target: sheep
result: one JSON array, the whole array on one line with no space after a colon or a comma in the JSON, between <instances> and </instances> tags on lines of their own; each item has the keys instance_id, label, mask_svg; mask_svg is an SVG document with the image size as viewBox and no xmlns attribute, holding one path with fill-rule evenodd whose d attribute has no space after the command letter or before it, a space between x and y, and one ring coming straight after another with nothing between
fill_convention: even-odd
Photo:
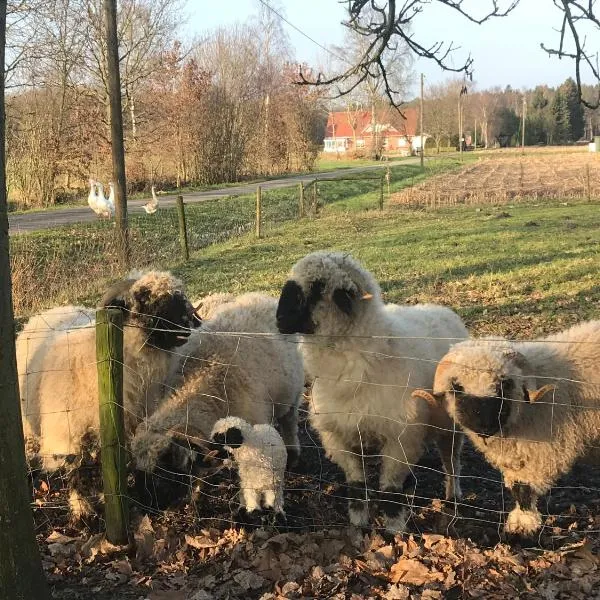
<instances>
[{"instance_id":1,"label":"sheep","mask_svg":"<svg viewBox=\"0 0 600 600\"><path fill-rule=\"evenodd\" d=\"M438 446L446 478L446 499L460 498L459 476L462 435L453 435L452 422L442 410L433 411L420 398L411 398L411 390L432 384L436 362L449 348L451 339L465 339L467 332L460 318L448 308L429 304L414 306L383 305L380 287L370 272L348 254L321 251L307 255L295 264L281 292L277 313L278 331L287 334L302 334L305 368L314 380L310 405L310 423L318 431L325 453L345 472L350 523L364 527L368 521L368 507L365 501L363 458L365 448L376 447L382 456L378 494L387 529L392 532L404 530L405 512L397 500L406 502L407 476L421 456L428 426Z\"/></svg>"},{"instance_id":2,"label":"sheep","mask_svg":"<svg viewBox=\"0 0 600 600\"><path fill-rule=\"evenodd\" d=\"M262 508L271 509L277 514L284 515L283 484L287 458L287 452L282 438L272 426L267 424L259 424L252 426L241 418L230 416L219 420L214 424L210 438L215 443L224 446L225 450L231 454L238 468L242 498L242 506L249 514Z\"/></svg>"},{"instance_id":3,"label":"sheep","mask_svg":"<svg viewBox=\"0 0 600 600\"><path fill-rule=\"evenodd\" d=\"M203 320L210 320L219 309L227 304L236 301L236 295L229 293L222 293L218 292L205 296L198 300L193 302L193 304Z\"/></svg>"},{"instance_id":4,"label":"sheep","mask_svg":"<svg viewBox=\"0 0 600 600\"><path fill-rule=\"evenodd\" d=\"M505 533L530 536L540 528L542 521L537 505L538 497L547 493L556 480L570 470L575 460L589 452L600 437L600 375L597 370L600 359L600 320L580 324L555 335L527 342L511 342L499 339L470 340L456 345L444 356L437 368L432 394L422 390L417 392L434 405L443 405L489 463L498 468L516 503L505 522Z\"/></svg>"},{"instance_id":5,"label":"sheep","mask_svg":"<svg viewBox=\"0 0 600 600\"><path fill-rule=\"evenodd\" d=\"M52 472L63 468L72 473L85 456L97 453L99 422L96 359L95 318L93 311L78 307L54 308L31 319L17 338L17 359L28 460L46 472ZM106 292L99 305L121 308L124 314L124 361L123 392L126 432L129 437L142 418L155 409L163 378L167 375L171 359L170 351L185 342L190 334L190 328L199 324L192 307L183 291L182 283L168 272L147 272L119 281ZM81 507L75 488L71 493L71 503L75 519L88 511L88 506ZM46 322L46 332L40 328Z\"/></svg>"},{"instance_id":6,"label":"sheep","mask_svg":"<svg viewBox=\"0 0 600 600\"><path fill-rule=\"evenodd\" d=\"M257 293L243 295L218 309L211 320L204 321L202 328L192 333L187 344L180 349L180 357L169 379L172 392L155 413L139 425L132 442L132 454L138 473L138 489L144 503L162 507L180 496L182 476L185 488L186 475L193 473L196 453L193 449L207 445L214 424L218 419L230 416L240 417L252 425L277 422L286 445L290 464L297 462L300 450L298 435L298 404L303 391L304 369L297 345L278 338L275 319L277 300ZM187 445L180 445L183 438Z\"/></svg>"}]
</instances>

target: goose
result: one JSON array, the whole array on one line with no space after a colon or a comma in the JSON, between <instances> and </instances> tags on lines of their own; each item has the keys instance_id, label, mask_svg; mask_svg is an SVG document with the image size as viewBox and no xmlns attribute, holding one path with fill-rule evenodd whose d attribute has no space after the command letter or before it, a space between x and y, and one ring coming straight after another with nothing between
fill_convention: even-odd
<instances>
[{"instance_id":1,"label":"goose","mask_svg":"<svg viewBox=\"0 0 600 600\"><path fill-rule=\"evenodd\" d=\"M156 194L155 187L153 184L151 187L152 196L152 200L143 205L143 207L147 214L153 214L157 211L159 202L158 198Z\"/></svg>"},{"instance_id":2,"label":"goose","mask_svg":"<svg viewBox=\"0 0 600 600\"><path fill-rule=\"evenodd\" d=\"M107 200L104 194L104 189L102 183L98 182L96 184L99 190L97 197L97 208L96 213L100 215L105 217L110 218L114 215L114 192L112 183L109 184L111 189L111 194Z\"/></svg>"},{"instance_id":3,"label":"goose","mask_svg":"<svg viewBox=\"0 0 600 600\"><path fill-rule=\"evenodd\" d=\"M90 192L88 196L88 204L91 209L98 215L98 205L97 184L94 179L90 178L89 180L90 188Z\"/></svg>"}]
</instances>

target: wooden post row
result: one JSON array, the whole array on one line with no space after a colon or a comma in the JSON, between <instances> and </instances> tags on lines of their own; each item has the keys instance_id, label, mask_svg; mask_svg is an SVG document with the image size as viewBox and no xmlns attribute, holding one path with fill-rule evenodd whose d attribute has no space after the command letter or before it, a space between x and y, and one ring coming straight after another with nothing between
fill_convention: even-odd
<instances>
[{"instance_id":1,"label":"wooden post row","mask_svg":"<svg viewBox=\"0 0 600 600\"><path fill-rule=\"evenodd\" d=\"M179 227L180 241L185 262L189 260L189 249L187 232L185 211L183 199L182 195L178 195L176 199L177 206Z\"/></svg>"},{"instance_id":2,"label":"wooden post row","mask_svg":"<svg viewBox=\"0 0 600 600\"><path fill-rule=\"evenodd\" d=\"M96 350L98 381L102 474L105 500L106 537L111 544L120 545L128 544L128 525L129 509L127 495L126 452L123 401L123 315L119 309L99 309L96 314Z\"/></svg>"}]
</instances>

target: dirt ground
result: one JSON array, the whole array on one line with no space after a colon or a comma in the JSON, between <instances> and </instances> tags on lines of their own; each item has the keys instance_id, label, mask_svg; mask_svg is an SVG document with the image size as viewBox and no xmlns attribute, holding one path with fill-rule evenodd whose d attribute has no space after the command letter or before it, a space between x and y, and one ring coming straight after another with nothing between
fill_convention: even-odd
<instances>
[{"instance_id":1,"label":"dirt ground","mask_svg":"<svg viewBox=\"0 0 600 600\"><path fill-rule=\"evenodd\" d=\"M406 599L411 598L600 598L600 469L579 464L552 492L542 510L548 516L540 536L533 540L505 540L502 533L503 512L511 508L497 472L490 468L468 443L463 454L463 502L459 505L441 503L442 477L438 456L432 450L425 455L416 470L417 486L409 524L410 533L392 538L381 531L375 504L371 504L373 528L363 531L348 525L340 470L323 456L317 436L304 420L301 426L302 457L299 466L286 478L286 526L245 527L236 522L236 480L227 470L206 479L196 503L187 503L175 510L150 515L134 507L132 519L134 542L128 547L114 548L103 538L101 522L92 522L76 527L69 525L64 494L54 481L38 490L35 516L44 565L55 598L74 600L86 598L173 600L309 598L359 599L364 598Z\"/></svg>"},{"instance_id":2,"label":"dirt ground","mask_svg":"<svg viewBox=\"0 0 600 600\"><path fill-rule=\"evenodd\" d=\"M415 207L431 207L462 204L501 204L522 199L587 198L597 198L600 194L600 180L599 159L596 155L585 152L566 154L543 154L519 155L514 153L503 156L495 155L493 159L482 157L475 163L470 163L457 171L428 178L420 184L405 188L391 197L390 203Z\"/></svg>"}]
</instances>

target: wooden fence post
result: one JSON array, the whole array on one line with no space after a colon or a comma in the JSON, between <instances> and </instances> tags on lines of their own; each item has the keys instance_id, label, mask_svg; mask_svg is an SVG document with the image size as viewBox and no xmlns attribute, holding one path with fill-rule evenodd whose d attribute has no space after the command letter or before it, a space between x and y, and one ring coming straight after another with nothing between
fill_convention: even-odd
<instances>
[{"instance_id":1,"label":"wooden fence post","mask_svg":"<svg viewBox=\"0 0 600 600\"><path fill-rule=\"evenodd\" d=\"M316 179L313 181L312 198L312 205L315 217L317 214L318 216L318 193L317 184L318 178L314 178Z\"/></svg>"},{"instance_id":2,"label":"wooden fence post","mask_svg":"<svg viewBox=\"0 0 600 600\"><path fill-rule=\"evenodd\" d=\"M388 197L390 194L390 187L391 177L391 173L389 165L388 165L386 169L386 174L385 176L387 184L387 189Z\"/></svg>"},{"instance_id":3,"label":"wooden fence post","mask_svg":"<svg viewBox=\"0 0 600 600\"><path fill-rule=\"evenodd\" d=\"M383 211L384 201L384 176L382 175L380 179L380 184L379 205L379 209Z\"/></svg>"},{"instance_id":4,"label":"wooden fence post","mask_svg":"<svg viewBox=\"0 0 600 600\"><path fill-rule=\"evenodd\" d=\"M591 190L590 173L590 169L589 164L590 163L586 164L586 183L587 199L589 203L591 200Z\"/></svg>"},{"instance_id":5,"label":"wooden fence post","mask_svg":"<svg viewBox=\"0 0 600 600\"><path fill-rule=\"evenodd\" d=\"M261 215L262 210L261 203L261 187L259 184L256 191L256 236L259 240L261 237L261 221L262 213Z\"/></svg>"},{"instance_id":6,"label":"wooden fence post","mask_svg":"<svg viewBox=\"0 0 600 600\"><path fill-rule=\"evenodd\" d=\"M184 206L183 197L184 196L178 195L176 199L176 203L178 214L179 229L180 237L180 241L185 261L189 261L189 251L187 231L186 222L185 210Z\"/></svg>"},{"instance_id":7,"label":"wooden fence post","mask_svg":"<svg viewBox=\"0 0 600 600\"><path fill-rule=\"evenodd\" d=\"M304 214L304 186L302 182L300 182L299 185L299 218L303 218Z\"/></svg>"},{"instance_id":8,"label":"wooden fence post","mask_svg":"<svg viewBox=\"0 0 600 600\"><path fill-rule=\"evenodd\" d=\"M96 351L98 378L102 475L105 500L106 537L111 544L120 545L128 544L128 513L126 459L123 395L123 315L119 309L99 309L96 314Z\"/></svg>"}]
</instances>

